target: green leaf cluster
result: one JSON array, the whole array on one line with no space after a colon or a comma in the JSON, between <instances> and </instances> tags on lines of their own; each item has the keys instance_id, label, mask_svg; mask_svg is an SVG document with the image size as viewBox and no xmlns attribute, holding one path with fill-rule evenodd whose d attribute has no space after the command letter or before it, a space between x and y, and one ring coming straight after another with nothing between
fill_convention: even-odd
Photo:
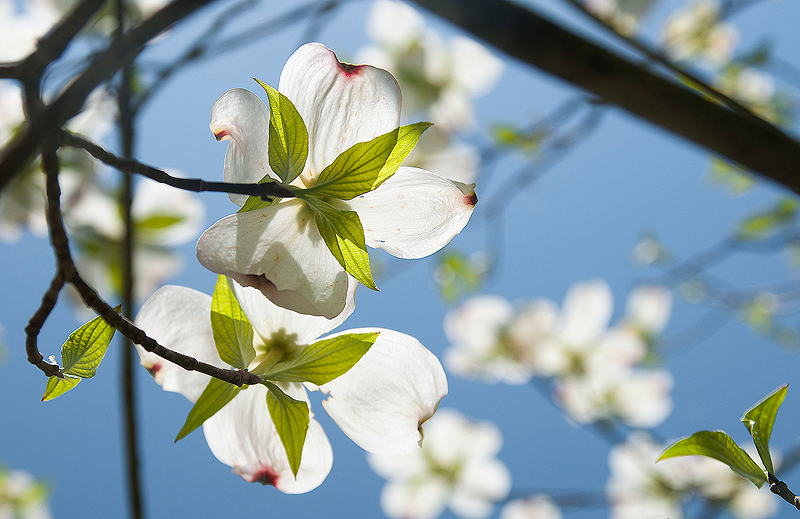
<instances>
[{"instance_id":1,"label":"green leaf cluster","mask_svg":"<svg viewBox=\"0 0 800 519\"><path fill-rule=\"evenodd\" d=\"M477 292L481 287L489 268L489 261L485 258L468 257L458 251L448 250L438 255L438 261L436 273L436 281L439 287L441 297L448 303L456 302L467 294Z\"/></svg>"},{"instance_id":2,"label":"green leaf cluster","mask_svg":"<svg viewBox=\"0 0 800 519\"><path fill-rule=\"evenodd\" d=\"M716 459L726 464L735 472L746 478L759 488L768 480L768 475L774 475L774 468L769 449L769 441L778 410L785 398L788 385L784 384L778 388L748 410L741 419L753 438L757 451L766 471L756 464L754 460L723 431L700 431L690 436L681 439L669 446L661 455L657 461L674 457L692 455L702 455Z\"/></svg>"},{"instance_id":3,"label":"green leaf cluster","mask_svg":"<svg viewBox=\"0 0 800 519\"><path fill-rule=\"evenodd\" d=\"M374 343L378 336L378 332L346 334L321 340L305 347L296 355L287 354L288 358L255 368L253 372L261 377L267 391L266 404L295 475L299 467L310 418L308 405L287 395L277 384L311 382L318 385L326 383L345 373L355 365ZM246 370L256 357L253 328L240 306L225 276L219 276L213 293L210 316L213 334L218 353L223 361L237 369ZM180 440L199 427L231 401L241 391L246 390L248 386L238 387L227 382L212 378L192 408L175 440Z\"/></svg>"},{"instance_id":4,"label":"green leaf cluster","mask_svg":"<svg viewBox=\"0 0 800 519\"><path fill-rule=\"evenodd\" d=\"M42 401L51 400L74 388L81 379L92 378L104 356L116 330L98 316L74 331L68 338L61 348L62 366L59 374L49 377L46 386ZM120 305L114 309L119 313Z\"/></svg>"},{"instance_id":5,"label":"green leaf cluster","mask_svg":"<svg viewBox=\"0 0 800 519\"><path fill-rule=\"evenodd\" d=\"M782 228L794 223L800 206L800 202L788 197L783 197L771 208L765 211L754 214L748 217L739 223L736 233L738 239L745 240L761 240L767 238Z\"/></svg>"}]
</instances>

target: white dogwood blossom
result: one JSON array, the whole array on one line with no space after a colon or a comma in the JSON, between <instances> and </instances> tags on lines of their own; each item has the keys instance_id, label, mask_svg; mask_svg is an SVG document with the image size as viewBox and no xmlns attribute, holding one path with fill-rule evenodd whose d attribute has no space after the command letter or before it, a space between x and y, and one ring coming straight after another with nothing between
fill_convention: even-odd
<instances>
[{"instance_id":1,"label":"white dogwood blossom","mask_svg":"<svg viewBox=\"0 0 800 519\"><path fill-rule=\"evenodd\" d=\"M407 4L392 0L379 0L373 4L367 23L367 33L374 44L361 49L358 54L359 60L388 70L396 76L403 92L403 111L406 116L426 112L437 127L448 132L474 129L474 116L473 99L485 94L495 86L504 68L503 62L474 40L462 37L455 37L445 43L438 33L427 27L421 15Z\"/></svg>"},{"instance_id":2,"label":"white dogwood blossom","mask_svg":"<svg viewBox=\"0 0 800 519\"><path fill-rule=\"evenodd\" d=\"M214 272L231 276L242 284L257 287L276 304L299 312L331 318L343 311L349 284L354 282L331 252L315 219L319 214L303 199L295 197L270 206L226 216L203 233L197 244L197 257L203 265ZM303 45L287 61L280 78L279 91L294 104L308 131L308 159L303 170L291 185L311 190L320 174L344 152L357 143L365 142L398 128L400 108L400 91L394 78L386 71L366 65L354 66L340 63L333 52L319 43ZM436 252L449 242L467 223L477 200L473 187L453 182L418 168L401 167L375 189L349 199L330 198L326 201L336 210L355 213L360 220L366 246L383 249L392 255L403 258L420 258ZM224 180L234 182L257 182L266 177L279 178L268 165L270 116L268 108L258 96L244 89L234 89L225 93L213 106L211 128L217 139L230 141L225 161ZM246 197L232 194L231 199L239 205L245 204Z\"/></svg>"},{"instance_id":3,"label":"white dogwood blossom","mask_svg":"<svg viewBox=\"0 0 800 519\"><path fill-rule=\"evenodd\" d=\"M495 457L502 446L502 437L498 427L488 422L474 422L452 409L439 410L426 427L423 448L401 456L371 455L367 458L371 466L379 475L388 480L381 493L381 506L389 517L401 519L431 519L441 514L447 505L457 516L467 519L481 519L491 515L494 503L507 497L511 487L511 477L505 465Z\"/></svg>"},{"instance_id":4,"label":"white dogwood blossom","mask_svg":"<svg viewBox=\"0 0 800 519\"><path fill-rule=\"evenodd\" d=\"M662 31L662 35L666 49L675 60L701 59L717 67L727 64L733 55L734 49L738 40L738 32L734 26L720 19L721 6L714 0L697 0L692 6L676 13L668 19Z\"/></svg>"},{"instance_id":5,"label":"white dogwood blossom","mask_svg":"<svg viewBox=\"0 0 800 519\"><path fill-rule=\"evenodd\" d=\"M562 515L561 510L545 495L541 494L537 494L524 499L516 499L509 502L503 507L500 515L500 519L561 519Z\"/></svg>"},{"instance_id":6,"label":"white dogwood blossom","mask_svg":"<svg viewBox=\"0 0 800 519\"><path fill-rule=\"evenodd\" d=\"M354 442L369 452L394 455L418 450L422 439L422 426L434 413L439 401L447 392L447 381L439 361L414 338L395 331L380 329L359 329L332 334L329 338L351 333L379 332L374 344L349 371L320 386L292 382L280 383L281 389L293 398L308 403L306 390L319 390L329 395L322 405L334 421ZM273 485L284 493L308 492L322 483L332 466L332 450L323 429L310 412L310 421L302 452L302 459L295 477L265 400L267 389L261 384L243 389L226 405L202 425L211 452L247 481ZM217 350L210 320L212 297L185 287L164 286L144 304L135 323L164 346L220 367L226 367ZM250 365L250 370L281 358L294 358L319 337L341 324L352 311L355 286L351 285L345 310L333 320L296 313L274 305L256 289L239 285L229 278L229 283L253 331L255 356ZM189 372L139 348L140 360L164 390L178 392L195 403L209 382L209 377L196 372Z\"/></svg>"},{"instance_id":7,"label":"white dogwood blossom","mask_svg":"<svg viewBox=\"0 0 800 519\"><path fill-rule=\"evenodd\" d=\"M52 517L47 501L48 493L46 486L41 482L36 480L31 474L20 470L8 470L0 467L0 518L7 519L51 519Z\"/></svg>"}]
</instances>

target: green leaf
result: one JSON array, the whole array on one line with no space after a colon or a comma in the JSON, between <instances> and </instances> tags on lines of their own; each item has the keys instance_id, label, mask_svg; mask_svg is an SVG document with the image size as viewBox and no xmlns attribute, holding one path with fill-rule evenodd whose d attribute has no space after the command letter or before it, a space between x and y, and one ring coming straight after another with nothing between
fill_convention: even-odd
<instances>
[{"instance_id":1,"label":"green leaf","mask_svg":"<svg viewBox=\"0 0 800 519\"><path fill-rule=\"evenodd\" d=\"M238 369L246 369L254 358L256 354L253 345L253 329L238 302L224 275L219 275L212 298L211 311L210 315L213 335L220 358L226 363Z\"/></svg>"},{"instance_id":2,"label":"green leaf","mask_svg":"<svg viewBox=\"0 0 800 519\"><path fill-rule=\"evenodd\" d=\"M308 132L303 120L293 103L286 96L275 89L257 79L255 80L264 88L267 94L270 108L269 145L268 154L270 167L286 185L302 173L307 159L309 148Z\"/></svg>"},{"instance_id":3,"label":"green leaf","mask_svg":"<svg viewBox=\"0 0 800 519\"><path fill-rule=\"evenodd\" d=\"M780 200L775 206L763 212L752 215L741 222L738 227L737 234L739 239L754 240L766 238L781 227L793 222L796 216L800 203L793 199L786 197Z\"/></svg>"},{"instance_id":4,"label":"green leaf","mask_svg":"<svg viewBox=\"0 0 800 519\"><path fill-rule=\"evenodd\" d=\"M303 349L299 356L288 361L278 362L264 375L265 379L280 382L311 382L317 385L321 385L327 383L350 370L373 345L380 332L371 333L357 333L345 334L315 342Z\"/></svg>"},{"instance_id":5,"label":"green leaf","mask_svg":"<svg viewBox=\"0 0 800 519\"><path fill-rule=\"evenodd\" d=\"M396 171L397 167L387 166L387 162L398 144L399 128L384 134L366 142L356 143L341 154L319 174L312 186L304 190L304 194L312 195L321 198L329 197L348 200L362 194L373 190ZM404 153L411 152L407 141L393 160L393 164ZM407 137L413 140L413 131ZM416 135L417 141L420 135Z\"/></svg>"},{"instance_id":6,"label":"green leaf","mask_svg":"<svg viewBox=\"0 0 800 519\"><path fill-rule=\"evenodd\" d=\"M178 216L164 214L162 215L155 215L140 221L136 223L137 228L143 230L161 230L183 221L184 219Z\"/></svg>"},{"instance_id":7,"label":"green leaf","mask_svg":"<svg viewBox=\"0 0 800 519\"><path fill-rule=\"evenodd\" d=\"M433 124L429 122L418 122L418 123L402 126L398 129L397 140L395 145L379 174L377 180L372 189L374 189L395 173L405 159L417 144L421 136Z\"/></svg>"},{"instance_id":8,"label":"green leaf","mask_svg":"<svg viewBox=\"0 0 800 519\"><path fill-rule=\"evenodd\" d=\"M94 376L97 368L102 360L113 337L115 329L106 323L102 318L98 316L74 331L68 338L62 347L62 374L71 375L83 378L90 378ZM120 305L114 309L119 313Z\"/></svg>"},{"instance_id":9,"label":"green leaf","mask_svg":"<svg viewBox=\"0 0 800 519\"><path fill-rule=\"evenodd\" d=\"M716 459L726 464L735 472L749 480L759 488L766 482L767 477L763 469L757 465L747 453L740 447L723 431L700 431L688 437L682 438L667 448L660 456L657 461L669 458L690 455L702 455Z\"/></svg>"},{"instance_id":10,"label":"green leaf","mask_svg":"<svg viewBox=\"0 0 800 519\"><path fill-rule=\"evenodd\" d=\"M269 200L265 200L259 196L249 196L237 213L242 213L267 207L277 203L281 200L279 197L274 197ZM276 182L273 178L266 174L258 183L260 184L268 182Z\"/></svg>"},{"instance_id":11,"label":"green leaf","mask_svg":"<svg viewBox=\"0 0 800 519\"><path fill-rule=\"evenodd\" d=\"M369 258L366 248L363 226L356 212L340 210L321 200L310 197L307 201L314 213L316 223L319 231L331 252L343 268L366 287L377 291L378 289L372 277L369 264Z\"/></svg>"},{"instance_id":12,"label":"green leaf","mask_svg":"<svg viewBox=\"0 0 800 519\"><path fill-rule=\"evenodd\" d=\"M310 420L308 407L306 403L295 399L286 394L276 384L265 382L268 392L266 399L267 406L279 436L284 446L293 473L296 477L301 462L302 452Z\"/></svg>"},{"instance_id":13,"label":"green leaf","mask_svg":"<svg viewBox=\"0 0 800 519\"><path fill-rule=\"evenodd\" d=\"M787 390L788 384L784 384L771 393L747 411L741 419L753 438L756 448L764 466L770 474L774 474L774 468L769 449L769 443L773 426L778 411L785 398Z\"/></svg>"},{"instance_id":14,"label":"green leaf","mask_svg":"<svg viewBox=\"0 0 800 519\"><path fill-rule=\"evenodd\" d=\"M442 298L448 303L453 303L467 294L477 292L481 287L490 267L490 260L486 254L473 255L468 257L458 251L452 250L447 250L439 253L435 276L435 280L439 288Z\"/></svg>"},{"instance_id":15,"label":"green leaf","mask_svg":"<svg viewBox=\"0 0 800 519\"><path fill-rule=\"evenodd\" d=\"M45 391L41 401L46 401L51 400L61 395L74 388L81 380L79 377L64 375L64 377L52 376L48 378Z\"/></svg>"},{"instance_id":16,"label":"green leaf","mask_svg":"<svg viewBox=\"0 0 800 519\"><path fill-rule=\"evenodd\" d=\"M240 391L247 388L247 385L241 388L229 383L215 378L211 378L209 383L204 390L190 411L184 424L174 441L176 442L186 436L199 427L231 401Z\"/></svg>"}]
</instances>

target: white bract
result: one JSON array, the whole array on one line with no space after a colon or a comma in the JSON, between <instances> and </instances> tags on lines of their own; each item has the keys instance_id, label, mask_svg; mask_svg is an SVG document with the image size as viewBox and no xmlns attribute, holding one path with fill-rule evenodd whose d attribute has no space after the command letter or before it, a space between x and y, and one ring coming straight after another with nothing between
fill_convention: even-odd
<instances>
[{"instance_id":1,"label":"white bract","mask_svg":"<svg viewBox=\"0 0 800 519\"><path fill-rule=\"evenodd\" d=\"M439 401L448 391L443 369L434 355L413 338L395 331L379 329L358 329L330 335L326 339L354 333L379 332L374 344L349 371L320 386L293 382L279 383L280 388L293 398L308 403L305 390L320 390L330 396L322 403L330 416L353 441L370 453L397 454L418 450L422 437L422 426L434 413ZM267 390L262 384L243 389L227 405L202 424L206 439L213 454L247 481L273 485L284 493L305 493L322 483L332 466L332 451L326 435L312 413L296 478L292 472L289 460L265 401ZM248 367L252 371L299 355L321 335L341 324L352 311L355 286L351 286L345 310L333 320L291 312L273 304L256 289L239 285L227 279L252 328L255 356ZM162 345L219 367L226 367L217 350L210 320L212 297L184 287L166 286L157 291L143 306L135 322ZM206 375L187 371L139 348L141 361L164 390L178 392L195 403L211 379Z\"/></svg>"},{"instance_id":2,"label":"white bract","mask_svg":"<svg viewBox=\"0 0 800 519\"><path fill-rule=\"evenodd\" d=\"M48 493L44 484L36 479L29 473L19 470L6 470L0 467L0 519L51 519L52 516L47 501Z\"/></svg>"},{"instance_id":3,"label":"white bract","mask_svg":"<svg viewBox=\"0 0 800 519\"><path fill-rule=\"evenodd\" d=\"M500 519L561 519L562 515L561 510L545 495L537 494L524 499L518 499L508 502L503 508L500 515Z\"/></svg>"},{"instance_id":4,"label":"white bract","mask_svg":"<svg viewBox=\"0 0 800 519\"><path fill-rule=\"evenodd\" d=\"M546 300L536 300L517 312L506 300L498 296L479 296L470 299L458 308L449 312L445 318L444 327L451 346L446 352L445 360L450 370L462 377L479 377L489 382L503 382L511 384L526 384L535 374L535 347L552 331L557 315L555 305Z\"/></svg>"},{"instance_id":5,"label":"white bract","mask_svg":"<svg viewBox=\"0 0 800 519\"><path fill-rule=\"evenodd\" d=\"M426 26L422 16L407 4L391 0L379 0L374 3L367 22L367 32L374 45L361 49L358 54L359 60L389 70L397 77L404 95L403 110L406 116L425 111L437 127L448 132L474 129L474 118L473 99L487 93L497 83L504 67L503 62L494 56L483 46L468 38L456 37L445 43L437 33Z\"/></svg>"},{"instance_id":6,"label":"white bract","mask_svg":"<svg viewBox=\"0 0 800 519\"><path fill-rule=\"evenodd\" d=\"M444 409L439 411L426 427L423 448L401 456L371 455L367 458L371 466L378 474L388 480L381 493L381 504L385 513L392 518L413 519L431 519L441 514L447 505L457 516L469 519L485 518L491 514L494 504L507 496L511 487L511 479L507 467L495 457L502 446L502 437L498 427L488 422L472 422L453 409Z\"/></svg>"},{"instance_id":7,"label":"white bract","mask_svg":"<svg viewBox=\"0 0 800 519\"><path fill-rule=\"evenodd\" d=\"M675 60L702 59L715 66L722 66L729 62L733 54L738 38L738 32L732 25L720 19L720 4L714 0L697 0L691 7L679 12L668 19L662 32L665 48Z\"/></svg>"},{"instance_id":8,"label":"white bract","mask_svg":"<svg viewBox=\"0 0 800 519\"><path fill-rule=\"evenodd\" d=\"M320 208L357 217L363 230L355 229L350 237L336 234L337 246L362 249L357 243L363 233L363 245L382 249L399 258L420 258L436 252L466 225L477 199L472 185L457 184L422 169L402 167L377 187L347 199L331 196L322 200L311 198L318 177L353 145L371 140L399 128L400 90L390 72L365 65L356 66L340 63L334 53L319 43L303 45L288 60L280 77L279 92L291 101L304 122L308 135L308 157L300 174L290 182L298 198L228 216L207 229L197 243L197 259L211 271L231 276L243 285L257 287L276 304L298 312L332 318L344 310L348 285L354 282L330 248L331 228L320 228ZM227 91L212 107L211 129L218 140L230 140L225 160L224 177L225 181L257 183L265 178L280 179L270 166L270 111L259 97L243 88ZM232 201L243 206L245 196L231 195Z\"/></svg>"}]
</instances>

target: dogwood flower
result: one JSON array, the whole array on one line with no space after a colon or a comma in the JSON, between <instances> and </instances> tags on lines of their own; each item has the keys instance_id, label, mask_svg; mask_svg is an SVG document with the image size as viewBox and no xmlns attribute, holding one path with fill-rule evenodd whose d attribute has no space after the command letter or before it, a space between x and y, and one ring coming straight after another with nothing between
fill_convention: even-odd
<instances>
[{"instance_id":1,"label":"dogwood flower","mask_svg":"<svg viewBox=\"0 0 800 519\"><path fill-rule=\"evenodd\" d=\"M367 23L368 35L375 45L362 48L358 54L359 60L389 70L397 77L404 95L403 104L404 115L408 116L424 111L428 113L435 125L449 133L456 131L474 129L473 99L485 94L494 87L503 71L503 62L494 56L483 46L473 40L462 37L455 37L445 44L438 33L427 27L421 15L406 3L390 0L379 0L373 4Z\"/></svg>"},{"instance_id":2,"label":"dogwood flower","mask_svg":"<svg viewBox=\"0 0 800 519\"><path fill-rule=\"evenodd\" d=\"M715 66L721 66L730 61L738 38L738 33L734 26L720 19L721 6L714 0L697 0L692 6L675 14L668 19L662 32L666 49L675 60L700 59L704 60Z\"/></svg>"},{"instance_id":3,"label":"dogwood flower","mask_svg":"<svg viewBox=\"0 0 800 519\"><path fill-rule=\"evenodd\" d=\"M439 401L447 392L447 381L439 361L414 338L398 332L376 328L352 330L330 335L325 339L356 333L378 332L373 345L349 371L320 386L288 382L277 384L290 397L308 403L306 390L319 390L329 395L322 405L334 421L355 442L370 453L397 454L419 449L422 438L422 426L434 413ZM262 384L242 389L227 405L203 423L203 430L211 452L246 481L272 485L286 494L307 492L321 484L332 466L332 450L323 429L311 414L297 474L293 474L287 454L265 401L267 390ZM274 305L255 288L242 286L228 278L232 290L252 329L255 356L248 367L250 371L285 358L297 358L316 338L341 324L353 310L354 285L350 285L346 308L335 319L299 314ZM164 346L217 366L226 367L217 350L210 320L212 297L185 287L164 286L142 306L135 323ZM164 390L180 393L195 403L210 381L206 375L187 371L139 348L141 364L147 368Z\"/></svg>"},{"instance_id":4,"label":"dogwood flower","mask_svg":"<svg viewBox=\"0 0 800 519\"><path fill-rule=\"evenodd\" d=\"M516 499L509 502L504 506L500 515L500 519L561 519L562 515L561 510L545 495L537 494L524 499Z\"/></svg>"},{"instance_id":5,"label":"dogwood flower","mask_svg":"<svg viewBox=\"0 0 800 519\"><path fill-rule=\"evenodd\" d=\"M536 347L552 330L556 321L557 310L552 302L542 299L530 303L522 310L516 311L508 301L498 296L477 296L468 300L458 308L447 313L444 323L445 334L452 344L445 354L447 368L462 377L478 377L488 382L503 382L511 384L526 384L536 374L535 363Z\"/></svg>"},{"instance_id":6,"label":"dogwood flower","mask_svg":"<svg viewBox=\"0 0 800 519\"><path fill-rule=\"evenodd\" d=\"M233 277L240 284L257 287L277 305L303 313L332 318L344 310L348 285L354 282L329 247L347 247L357 242L363 232L363 244L402 258L421 258L442 249L467 223L477 199L472 185L457 184L422 169L402 167L373 190L345 199L331 196L313 206L304 195L319 187L316 180L353 145L370 140L399 128L400 91L391 73L366 65L356 66L340 63L333 52L317 42L302 46L289 58L281 74L279 92L294 104L308 131L308 161L291 185L300 197L223 218L202 234L197 245L197 258L207 269ZM266 177L279 178L269 165L270 112L260 97L242 88L228 91L212 106L211 129L218 140L230 140L225 160L224 179L235 182L258 182ZM336 245L329 245L331 219L321 228L318 220L322 206L333 212L355 214L364 230L355 229L353 236L336 235ZM232 201L243 206L247 197L231 195Z\"/></svg>"},{"instance_id":7,"label":"dogwood flower","mask_svg":"<svg viewBox=\"0 0 800 519\"><path fill-rule=\"evenodd\" d=\"M17 519L51 519L52 516L47 502L48 492L46 487L42 482L38 481L29 473L19 470L8 470L0 467L0 518Z\"/></svg>"},{"instance_id":8,"label":"dogwood flower","mask_svg":"<svg viewBox=\"0 0 800 519\"><path fill-rule=\"evenodd\" d=\"M144 300L167 278L179 271L182 265L180 258L170 248L185 243L198 235L204 216L204 206L194 194L144 178L137 184L131 209L135 240L133 253L134 279L134 295L137 300ZM76 189L71 199L71 204L65 212L65 225L73 236L81 252L76 265L84 278L103 294L122 293L122 278L119 268L125 232L118 201L94 183L87 183Z\"/></svg>"},{"instance_id":9,"label":"dogwood flower","mask_svg":"<svg viewBox=\"0 0 800 519\"><path fill-rule=\"evenodd\" d=\"M381 476L388 480L381 493L381 506L389 517L407 519L431 519L441 514L447 505L458 517L473 519L485 518L491 514L494 504L507 496L512 485L509 472L505 465L495 458L502 444L502 437L498 428L490 422L472 422L456 410L444 409L439 411L426 428L426 436L421 450L416 450L404 455L394 456L371 454L368 458L371 467Z\"/></svg>"}]
</instances>

